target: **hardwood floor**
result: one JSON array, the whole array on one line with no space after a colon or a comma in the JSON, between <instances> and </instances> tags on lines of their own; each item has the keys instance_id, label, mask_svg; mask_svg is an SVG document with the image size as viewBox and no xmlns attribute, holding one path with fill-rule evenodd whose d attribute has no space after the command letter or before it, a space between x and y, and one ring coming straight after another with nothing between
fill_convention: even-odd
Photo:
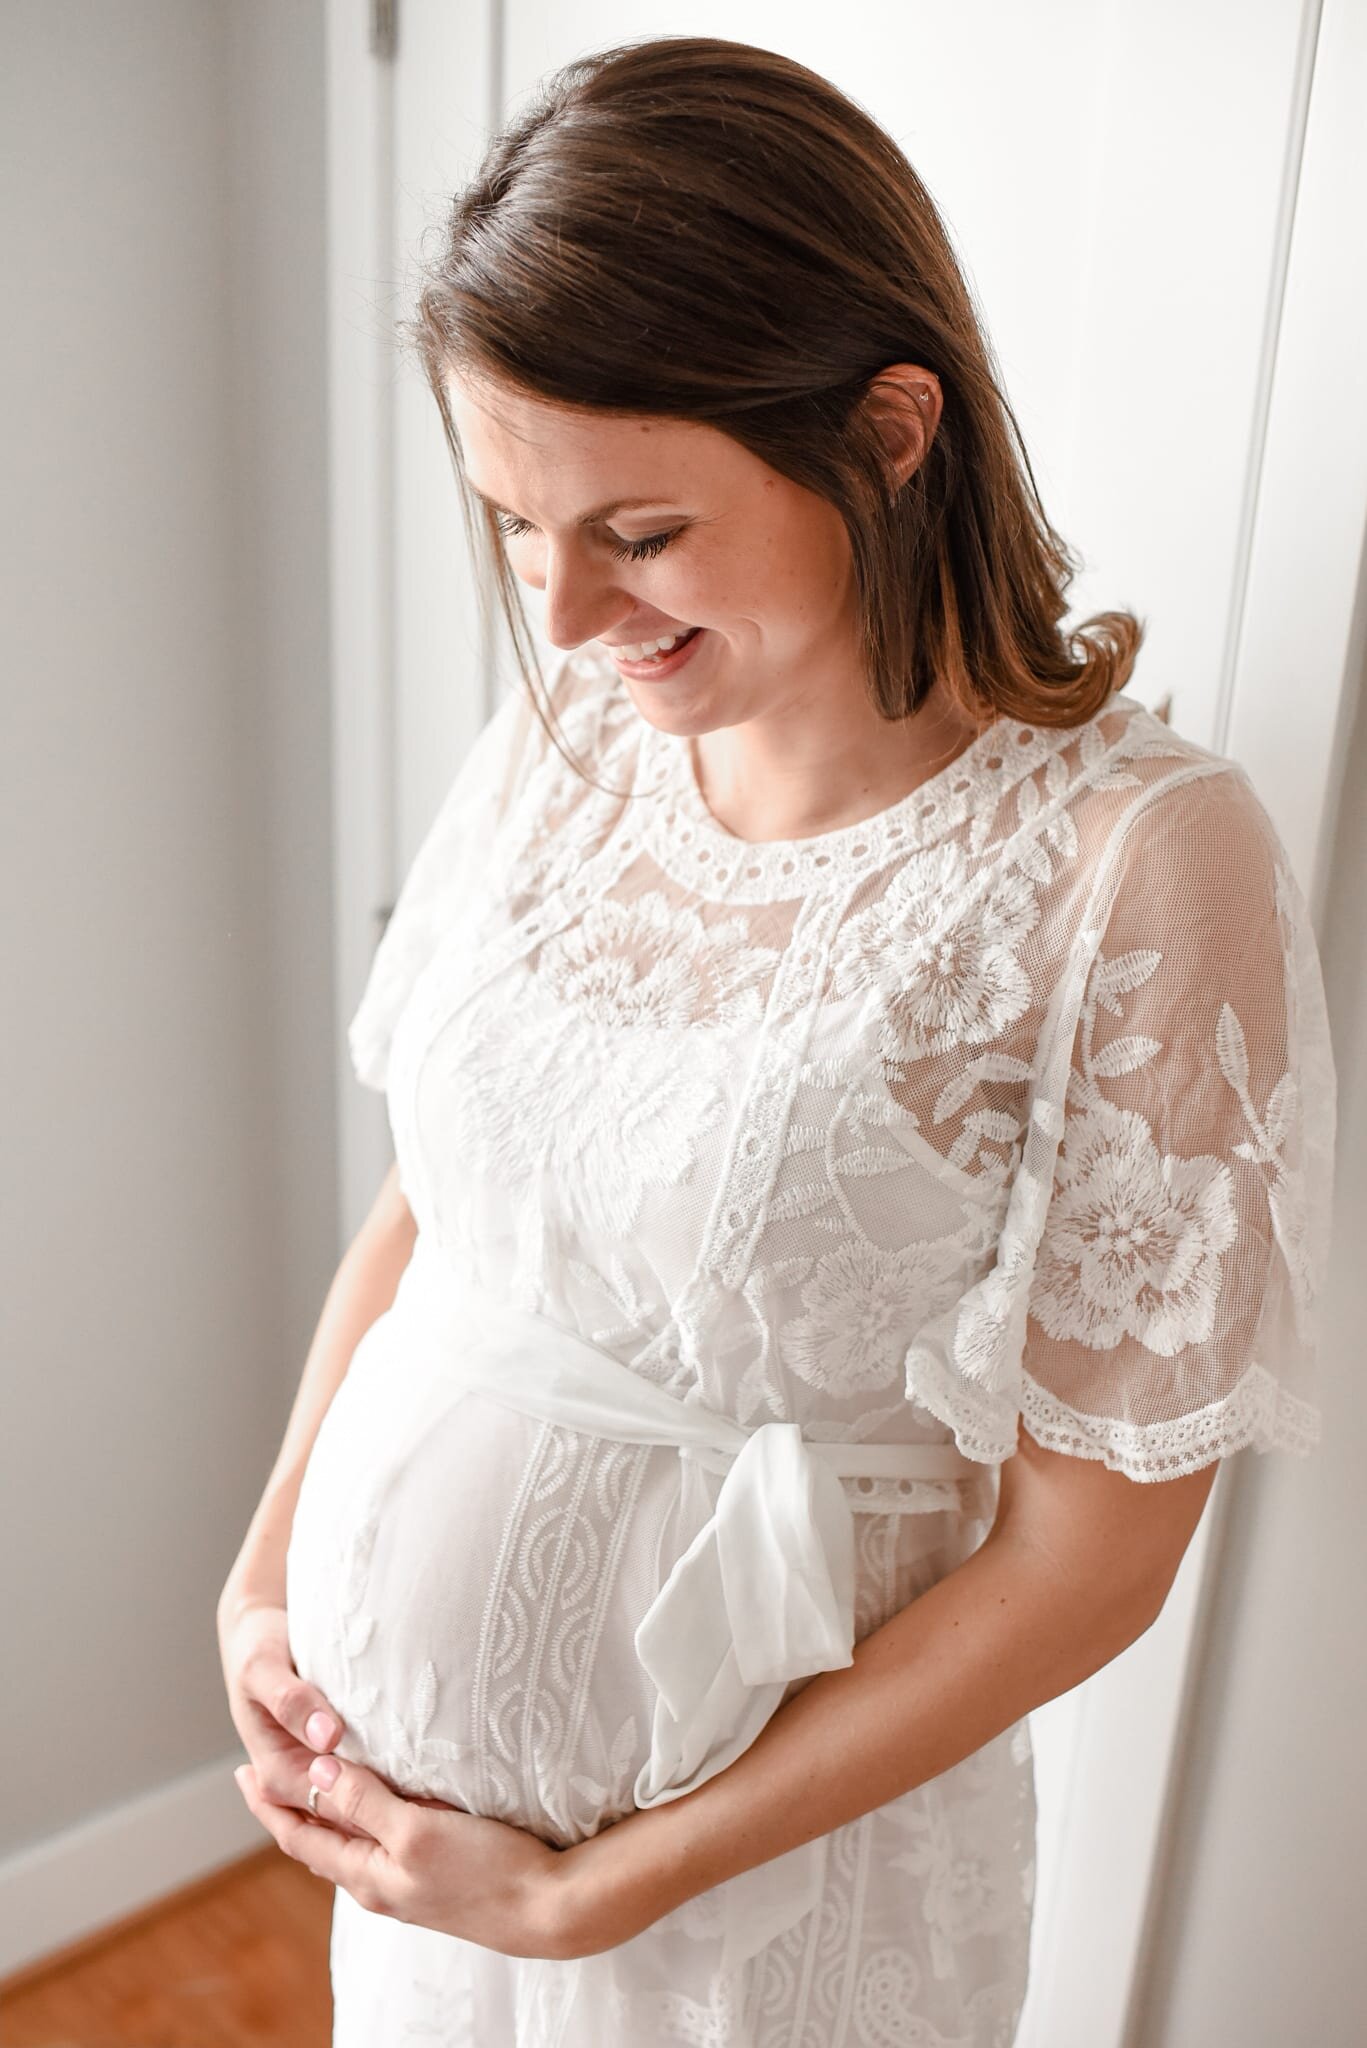
<instances>
[{"instance_id":1,"label":"hardwood floor","mask_svg":"<svg viewBox=\"0 0 1367 2048\"><path fill-rule=\"evenodd\" d=\"M6 2048L329 2048L332 2021L327 1951L334 1889L271 1845L0 1985L0 2039Z\"/></svg>"}]
</instances>

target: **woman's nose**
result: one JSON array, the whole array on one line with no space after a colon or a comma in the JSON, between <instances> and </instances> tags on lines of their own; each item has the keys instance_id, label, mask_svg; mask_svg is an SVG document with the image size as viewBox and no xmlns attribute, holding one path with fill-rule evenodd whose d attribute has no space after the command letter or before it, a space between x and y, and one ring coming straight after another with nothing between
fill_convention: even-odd
<instances>
[{"instance_id":1,"label":"woman's nose","mask_svg":"<svg viewBox=\"0 0 1367 2048\"><path fill-rule=\"evenodd\" d=\"M631 607L630 596L615 585L611 577L579 557L572 561L548 544L545 557L544 592L544 631L553 646L569 651L610 630L615 620L625 618Z\"/></svg>"}]
</instances>

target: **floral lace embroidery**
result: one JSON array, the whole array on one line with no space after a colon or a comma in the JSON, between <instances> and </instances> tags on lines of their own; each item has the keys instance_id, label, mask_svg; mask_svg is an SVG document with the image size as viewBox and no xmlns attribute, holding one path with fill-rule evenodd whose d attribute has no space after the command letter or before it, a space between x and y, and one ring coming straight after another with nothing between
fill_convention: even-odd
<instances>
[{"instance_id":1,"label":"floral lace embroidery","mask_svg":"<svg viewBox=\"0 0 1367 2048\"><path fill-rule=\"evenodd\" d=\"M1136 1113L1105 1105L1070 1121L1065 1154L1055 1188L1050 1227L1031 1295L1031 1315L1052 1337L1073 1338L1095 1349L1111 1349L1129 1335L1165 1357L1211 1335L1221 1278L1221 1255L1234 1241L1237 1229L1229 1168L1212 1157L1160 1157L1146 1121Z\"/></svg>"},{"instance_id":2,"label":"floral lace embroidery","mask_svg":"<svg viewBox=\"0 0 1367 2048\"><path fill-rule=\"evenodd\" d=\"M552 1014L533 989L517 1026L511 1028L502 991L466 1011L452 1031L444 1058L443 1109L462 1129L466 1151L502 1182L533 1190L544 1173L560 1187L572 1222L584 1232L618 1238L630 1232L651 1189L672 1189L689 1178L701 1139L722 1117L728 1055L721 1043L712 1055L682 1063L673 1036L643 1025L613 1033L611 1058L605 1062L601 1027L589 1006Z\"/></svg>"},{"instance_id":3,"label":"floral lace embroidery","mask_svg":"<svg viewBox=\"0 0 1367 2048\"><path fill-rule=\"evenodd\" d=\"M1033 884L1022 874L1006 871L970 906L946 916L945 905L958 906L966 895L967 865L961 849L953 842L906 858L877 904L846 923L834 952L833 979L840 994L874 985L888 994L877 1044L888 1061L900 1061L994 1038L1025 1013L1031 998L1031 983L1018 951L1040 917Z\"/></svg>"},{"instance_id":4,"label":"floral lace embroidery","mask_svg":"<svg viewBox=\"0 0 1367 2048\"><path fill-rule=\"evenodd\" d=\"M758 1021L762 1007L759 992L771 976L779 955L771 948L750 945L745 922L732 918L708 926L691 906L672 907L662 893L655 891L626 904L607 899L589 907L578 926L550 941L542 952L538 971L552 992L596 1021L622 1026L727 1028Z\"/></svg>"},{"instance_id":5,"label":"floral lace embroidery","mask_svg":"<svg viewBox=\"0 0 1367 2048\"><path fill-rule=\"evenodd\" d=\"M882 1388L899 1380L908 1336L957 1293L962 1261L936 1242L916 1244L885 1252L859 1238L847 1238L822 1257L800 1290L806 1313L785 1323L779 1340L783 1362L808 1384L845 1394Z\"/></svg>"},{"instance_id":6,"label":"floral lace embroidery","mask_svg":"<svg viewBox=\"0 0 1367 2048\"><path fill-rule=\"evenodd\" d=\"M406 1698L396 1700L391 1689L374 1680L383 1638L377 1638L377 1617L367 1603L367 1591L381 1510L374 1506L351 1523L344 1523L339 1530L335 1579L337 1598L325 1644L328 1661L322 1675L327 1696L344 1720L344 1732L337 1746L339 1755L381 1770L399 1790L455 1798L452 1770L471 1754L470 1746L454 1742L431 1730L442 1686L435 1663L429 1658L418 1667Z\"/></svg>"}]
</instances>

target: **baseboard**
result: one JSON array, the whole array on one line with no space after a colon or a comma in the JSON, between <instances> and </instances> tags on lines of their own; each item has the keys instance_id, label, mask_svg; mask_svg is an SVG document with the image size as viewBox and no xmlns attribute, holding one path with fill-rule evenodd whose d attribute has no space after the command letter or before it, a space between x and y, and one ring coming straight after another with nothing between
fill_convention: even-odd
<instances>
[{"instance_id":1,"label":"baseboard","mask_svg":"<svg viewBox=\"0 0 1367 2048\"><path fill-rule=\"evenodd\" d=\"M240 1750L0 1860L0 1977L8 1976L263 1845L267 1838L244 1803L231 1774L243 1757Z\"/></svg>"}]
</instances>

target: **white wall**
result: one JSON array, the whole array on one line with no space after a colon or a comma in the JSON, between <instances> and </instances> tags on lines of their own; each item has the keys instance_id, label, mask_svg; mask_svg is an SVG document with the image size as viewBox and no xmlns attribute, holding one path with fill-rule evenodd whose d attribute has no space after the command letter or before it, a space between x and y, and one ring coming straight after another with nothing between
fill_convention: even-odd
<instances>
[{"instance_id":1,"label":"white wall","mask_svg":"<svg viewBox=\"0 0 1367 2048\"><path fill-rule=\"evenodd\" d=\"M214 1601L268 1468L336 1254L325 544L322 0L7 0L0 71L0 244L7 306L0 355L6 409L0 643L4 719L1 882L5 944L3 1188L3 1626L1 1855L107 1813L236 1748L214 1645Z\"/></svg>"}]
</instances>

